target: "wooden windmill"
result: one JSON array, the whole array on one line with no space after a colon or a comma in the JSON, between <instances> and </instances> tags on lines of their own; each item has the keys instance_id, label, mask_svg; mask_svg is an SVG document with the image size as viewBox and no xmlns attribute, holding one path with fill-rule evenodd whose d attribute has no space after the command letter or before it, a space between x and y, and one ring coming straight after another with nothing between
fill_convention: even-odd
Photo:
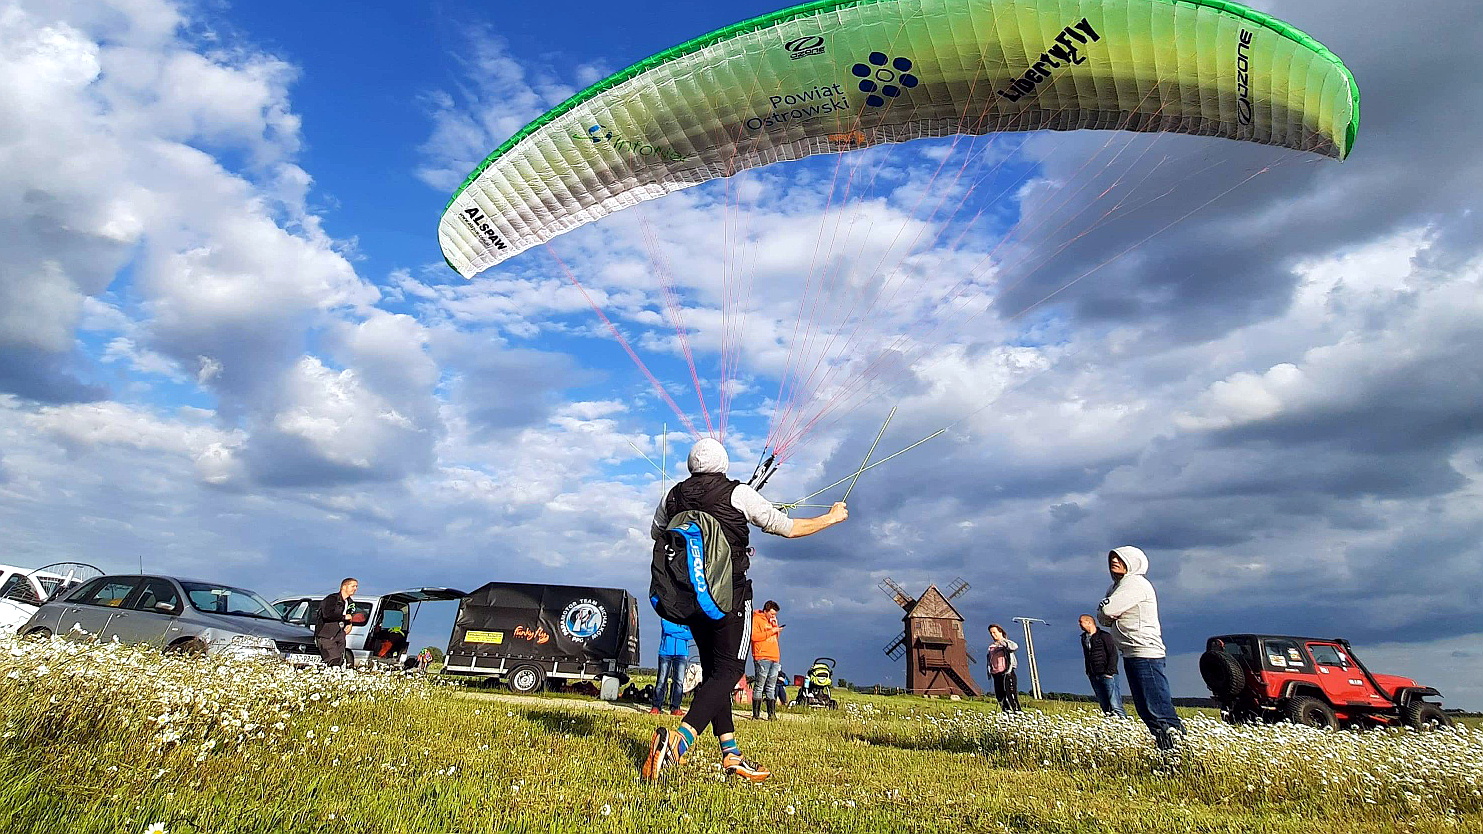
<instances>
[{"instance_id":1,"label":"wooden windmill","mask_svg":"<svg viewBox=\"0 0 1483 834\"><path fill-rule=\"evenodd\" d=\"M946 695L977 696L982 694L969 669L973 659L968 651L963 629L963 618L950 603L970 589L968 583L958 577L950 584L946 595L933 583L916 599L890 578L884 578L878 586L905 611L903 632L883 650L894 660L907 656L907 688L912 694L942 696Z\"/></svg>"}]
</instances>

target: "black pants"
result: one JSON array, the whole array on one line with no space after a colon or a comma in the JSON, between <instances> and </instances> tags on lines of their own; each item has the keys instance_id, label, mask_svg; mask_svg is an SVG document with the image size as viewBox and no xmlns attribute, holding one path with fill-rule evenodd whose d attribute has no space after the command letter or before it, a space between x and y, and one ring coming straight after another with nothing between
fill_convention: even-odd
<instances>
[{"instance_id":1,"label":"black pants","mask_svg":"<svg viewBox=\"0 0 1483 834\"><path fill-rule=\"evenodd\" d=\"M1016 671L1011 670L1000 673L993 673L993 677L996 699L1004 712L1020 712L1021 708L1018 700Z\"/></svg>"},{"instance_id":2,"label":"black pants","mask_svg":"<svg viewBox=\"0 0 1483 834\"><path fill-rule=\"evenodd\" d=\"M337 629L333 635L328 637L320 636L316 638L316 644L320 650L323 661L326 666L341 666L346 665L346 653L347 635L343 629Z\"/></svg>"},{"instance_id":3,"label":"black pants","mask_svg":"<svg viewBox=\"0 0 1483 834\"><path fill-rule=\"evenodd\" d=\"M738 611L727 615L722 620L713 620L702 614L686 620L683 624L689 627L696 642L703 674L702 682L694 691L691 705L682 722L701 734L709 725L718 737L735 732L730 700L733 689L744 673L746 660L750 653L751 603L748 599Z\"/></svg>"}]
</instances>

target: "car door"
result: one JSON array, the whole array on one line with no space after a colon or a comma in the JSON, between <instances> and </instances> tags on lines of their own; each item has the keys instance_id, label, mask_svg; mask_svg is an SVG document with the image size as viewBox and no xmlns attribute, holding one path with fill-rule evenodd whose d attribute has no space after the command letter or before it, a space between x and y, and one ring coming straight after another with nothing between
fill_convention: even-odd
<instances>
[{"instance_id":1,"label":"car door","mask_svg":"<svg viewBox=\"0 0 1483 834\"><path fill-rule=\"evenodd\" d=\"M115 613L106 630L121 642L131 644L144 644L163 647L168 633L183 611L183 601L178 590L172 582L162 577L142 577L138 587Z\"/></svg>"},{"instance_id":2,"label":"car door","mask_svg":"<svg viewBox=\"0 0 1483 834\"><path fill-rule=\"evenodd\" d=\"M273 605L285 622L295 625L310 627L309 616L314 605L312 599L299 598L280 601Z\"/></svg>"},{"instance_id":3,"label":"car door","mask_svg":"<svg viewBox=\"0 0 1483 834\"><path fill-rule=\"evenodd\" d=\"M379 643L388 638L394 640L398 647L396 654L405 654L408 650L412 624L422 603L429 602L459 600L468 594L460 590L442 587L429 587L404 590L381 596L373 627L363 647L374 654L380 651Z\"/></svg>"},{"instance_id":4,"label":"car door","mask_svg":"<svg viewBox=\"0 0 1483 834\"><path fill-rule=\"evenodd\" d=\"M1347 652L1337 644L1325 642L1308 642L1307 647L1315 662L1324 689L1329 695L1331 702L1337 705L1368 706L1386 703L1385 699L1377 694L1357 666L1351 662Z\"/></svg>"},{"instance_id":5,"label":"car door","mask_svg":"<svg viewBox=\"0 0 1483 834\"><path fill-rule=\"evenodd\" d=\"M132 576L102 577L76 597L71 598L64 604L58 623L57 634L84 634L105 641L111 639L110 623L120 606L138 586L142 577Z\"/></svg>"}]
</instances>

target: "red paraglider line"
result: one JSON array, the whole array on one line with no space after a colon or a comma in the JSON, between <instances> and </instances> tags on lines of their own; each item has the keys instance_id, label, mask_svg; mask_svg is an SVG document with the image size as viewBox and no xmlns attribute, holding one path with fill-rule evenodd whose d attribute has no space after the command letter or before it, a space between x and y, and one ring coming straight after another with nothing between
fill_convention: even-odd
<instances>
[{"instance_id":1,"label":"red paraglider line","mask_svg":"<svg viewBox=\"0 0 1483 834\"><path fill-rule=\"evenodd\" d=\"M807 421L803 432L817 422L817 418L831 410L840 400L850 398L855 395L860 387L878 377L880 371L879 366L880 360L892 353L895 349L905 338L904 334L894 341L892 345L883 350L880 355L863 370L858 372L853 379L844 383L838 391L827 401L822 405L819 414L815 415L815 419ZM983 176L970 188L964 193L950 216L943 222L943 226L933 238L933 243L940 239L943 232L953 219L961 210L966 201L968 196L976 187L1000 168L1007 159L996 165L994 169ZM1114 130L1098 152L1083 162L1082 166L1078 169L1077 174L1089 167L1093 161L1109 148L1118 135ZM1010 230L999 242L990 253L983 258L974 268L968 271L969 276L976 274L979 268L992 257L993 252L997 252L999 248L1014 234L1014 230ZM972 278L966 278L958 283L958 285L949 292L950 304L972 284ZM916 246L922 235L920 231L912 246L912 250L903 255L900 259L892 268L891 272L895 273L910 255L916 251ZM814 391L822 390L837 369L832 366L818 385L809 390L809 395L811 399ZM858 323L854 332L841 350L841 354L847 353L850 347L855 343L858 332L863 322ZM1081 192L1088 187L1089 183L1080 186L1069 195L1065 196L1059 205L1063 206ZM1107 170L1116 160L1126 148L1126 143L1109 161L1101 166L1101 170ZM800 432L793 432L782 446L785 450L791 448L794 442L798 439ZM988 204L969 221L969 226L976 222L988 207ZM895 294L905 283L904 279L897 282L890 297L894 298ZM1145 96L1143 101L1147 101L1148 97L1158 91L1160 85L1156 84ZM960 243L970 229L965 227L955 244ZM1117 183L1121 181L1121 177L1103 193L1105 193L1116 187ZM1002 191L1000 197L1007 193L1009 189L1016 186L1012 185ZM1161 113L1168 103L1164 103L1155 114ZM1063 222L1061 228L1070 223L1074 217ZM1124 119L1123 126L1132 118L1131 114ZM1020 178L1020 183L1028 178L1030 171L1025 176ZM937 208L928 219L929 221L936 216ZM875 307L874 301L867 311L866 315ZM960 168L960 174L954 181L954 186L962 174ZM969 160L965 158L964 167L965 169ZM1059 252L1052 254L1050 258L1054 258ZM1063 249L1071 242L1062 245ZM997 203L998 197L992 202ZM1085 212L1078 212L1077 216ZM1048 222L1049 218L1041 223ZM1064 105L1060 110L1065 110ZM983 115L988 115L986 110ZM1106 214L1102 219L1106 220ZM941 304L937 305L940 310ZM933 332L938 328L934 327ZM1052 217L1055 212L1051 212Z\"/></svg>"},{"instance_id":2,"label":"red paraglider line","mask_svg":"<svg viewBox=\"0 0 1483 834\"><path fill-rule=\"evenodd\" d=\"M772 445L798 396L796 386L785 400L784 393L792 371L795 355L806 355L807 346L812 343L812 334L818 322L815 317L820 301L816 301L812 307L807 306L809 291L818 265L817 260L818 248L823 239L824 227L828 220L828 213L838 182L839 167L843 162L846 149L836 153L836 166L825 208L820 218L820 226L805 285L805 292L799 303L799 312L789 344L785 368L780 380L773 418L770 423L767 445ZM806 329L801 352L798 337L799 324L803 321L805 309L809 310L810 326ZM841 205L848 199L858 165L851 165ZM836 220L830 241L828 252L831 257L843 217L842 211ZM846 134L854 134L860 130L864 111L857 112ZM902 20L894 36L889 38L889 43L894 44L906 27L906 21ZM882 170L889 155L889 150L876 170L876 175ZM858 206L851 221L851 232L860 212ZM895 98L882 113L889 113L896 103ZM821 284L826 276L820 276ZM872 175L871 186L876 178Z\"/></svg>"},{"instance_id":3,"label":"red paraglider line","mask_svg":"<svg viewBox=\"0 0 1483 834\"><path fill-rule=\"evenodd\" d=\"M903 279L896 281L893 286L890 276L896 273L904 262L916 249L927 227L948 200L962 178L974 156L971 151L964 154L963 161L949 184L943 190L943 194L924 221L905 254L900 257L891 269L883 273L881 269L900 237L900 229L870 274L885 274L881 287L870 299L865 309L856 319L856 324L837 355L847 355L856 342L866 320L878 305L889 286L888 303L907 282ZM921 195L909 215L914 217L940 175L951 153L968 134L955 134L948 154L944 155L931 179L921 191ZM812 399L817 391L824 389L837 370L837 366L830 366L816 385L809 386L813 379L813 371L804 383L802 396L806 401ZM960 212L968 197L976 187L977 183L963 193L944 224L948 223ZM815 371L829 354L838 336L837 332L825 346L815 366ZM856 308L864 295L856 299L843 320L847 321L854 317ZM987 106L975 119L975 125L981 125L988 115L991 108ZM980 157L987 153L985 149L979 152ZM940 239L940 230L933 240ZM995 170L1004 164L1002 159Z\"/></svg>"},{"instance_id":4,"label":"red paraglider line","mask_svg":"<svg viewBox=\"0 0 1483 834\"><path fill-rule=\"evenodd\" d=\"M858 398L862 393L865 385L878 377L880 372L879 367L880 363L884 358L895 350L896 346L901 342L899 338L896 343L882 351L866 370L859 375L851 384L845 386L845 390L840 392L821 408L814 418L804 428L790 437L786 442L786 448L791 449L796 441L805 433L812 430L819 420L827 414L831 412L842 402L847 402ZM1051 260L1062 251L1081 237L1089 233L1107 219L1112 213L1108 212L1093 225L1062 245L1058 251L1047 258L1040 266L1043 266ZM1124 252L1117 254L1087 272L1088 275L1120 257L1128 251L1141 245L1153 236L1153 234L1146 238ZM1173 192L1173 187L1171 189L1158 197L1139 205L1138 208L1152 203ZM925 345L917 347L914 352L911 352L912 358L912 362L925 349ZM1193 214L1220 197L1224 194L1215 197L1188 213ZM1027 308L1007 318L1006 320L1014 320L1032 308ZM1267 169L1263 169L1263 171L1258 171L1250 175L1244 180L1232 189L1239 186ZM929 336L934 332L941 327L942 321L949 317L944 317L939 323L930 330L927 335ZM987 306L967 318L964 323L970 321L985 310ZM1066 287L1081 279L1077 278L1066 284L1056 291L1058 293ZM1014 286L1017 286L1029 277L1029 274L1022 276L1021 280L1016 282ZM1203 170L1186 176L1184 180L1203 172ZM1282 160L1279 164L1287 160Z\"/></svg>"},{"instance_id":5,"label":"red paraglider line","mask_svg":"<svg viewBox=\"0 0 1483 834\"><path fill-rule=\"evenodd\" d=\"M802 411L806 403L812 401L816 394L833 375L837 372L838 368L834 366L829 367L818 384L811 384L819 367L829 356L834 343L838 337L838 333L835 333L818 357L809 375L801 384L796 383L793 391L783 409L784 413L782 419L777 421L782 427L776 431L785 437L797 421L802 419ZM875 308L890 282L889 275L894 273L912 252L908 252L902 255L897 264L891 271L879 291L871 299L865 315ZM888 152L882 155L880 161L872 175L870 183L866 189L873 187L874 183L888 163L895 149L893 146ZM864 322L864 317L858 320L854 332L840 351L838 355L846 354L850 346L855 341L857 333ZM968 194L964 193L960 198L950 217L948 222L960 212L962 207L966 202ZM841 324L849 320L860 301L864 298L863 294L855 299L855 300L846 316L841 320ZM862 211L857 208L851 221L850 231L846 239L853 236L854 227ZM970 159L966 158L954 180L954 186L961 178L962 173L966 168ZM978 122L980 123L987 117L992 104L984 109L978 116ZM945 191L944 197L934 209L931 216L935 217L937 211L950 193ZM946 161L947 157L944 157L933 177L934 183ZM906 281L902 280L891 290L891 297L894 298L895 294ZM962 138L962 134L957 134L953 141L954 148ZM919 239L925 228L918 233L914 241L913 248ZM873 219L867 228L867 232L874 228L875 222ZM992 170L979 179L979 183L992 174ZM891 250L889 248L886 253L882 255L882 264ZM1028 112L1014 115L1012 120L1022 115L1029 116ZM922 103L913 107L913 113L922 107ZM1001 160L995 167L996 169L1008 160ZM812 344L812 333L810 339L804 346L806 351L808 344ZM973 86L977 84L978 79L977 74L973 80ZM832 256L834 240L832 238L830 252ZM887 112L897 103L893 101L891 106L887 108ZM1060 110L1065 110L1070 105L1064 105ZM898 240L901 232L898 228L897 236ZM962 118L967 118L968 114L964 113ZM924 197L919 200L919 204L925 197L925 190ZM975 220L982 214L980 211ZM968 189L970 193L974 189ZM894 249L894 240L892 246Z\"/></svg>"},{"instance_id":6,"label":"red paraglider line","mask_svg":"<svg viewBox=\"0 0 1483 834\"><path fill-rule=\"evenodd\" d=\"M1250 180L1283 164L1287 160L1279 160L1252 173L1240 181L1196 207L1191 209L1153 232L1080 274L1038 300L1026 306L1006 319L1012 321L1039 307L1070 287L1148 242L1148 241L1246 184ZM832 405L821 411L810 423L788 440L786 448L792 448L794 443L810 430L828 413L834 409ZM985 307L965 320L966 324L989 307Z\"/></svg>"},{"instance_id":7,"label":"red paraglider line","mask_svg":"<svg viewBox=\"0 0 1483 834\"><path fill-rule=\"evenodd\" d=\"M681 302L674 288L672 271L664 255L656 232L641 205L639 215L642 235L651 260L660 279L662 295L694 385L698 401L709 432L714 434L715 430L706 402L683 319Z\"/></svg>"},{"instance_id":8,"label":"red paraglider line","mask_svg":"<svg viewBox=\"0 0 1483 834\"><path fill-rule=\"evenodd\" d=\"M586 289L570 269L549 244L545 241L542 245L563 270L571 282L580 292L596 314L609 329L611 333L631 359L647 378L661 398L668 404L694 437L701 437L690 419L677 404L601 308L591 297Z\"/></svg>"}]
</instances>

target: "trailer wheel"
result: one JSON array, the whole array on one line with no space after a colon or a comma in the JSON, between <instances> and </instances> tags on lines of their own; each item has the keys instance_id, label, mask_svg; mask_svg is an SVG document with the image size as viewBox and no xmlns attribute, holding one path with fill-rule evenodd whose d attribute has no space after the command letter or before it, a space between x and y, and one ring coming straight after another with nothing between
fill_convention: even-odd
<instances>
[{"instance_id":1,"label":"trailer wheel","mask_svg":"<svg viewBox=\"0 0 1483 834\"><path fill-rule=\"evenodd\" d=\"M1418 730L1430 730L1453 726L1453 719L1437 704L1417 700L1407 705L1402 714L1403 723L1408 726Z\"/></svg>"},{"instance_id":2,"label":"trailer wheel","mask_svg":"<svg viewBox=\"0 0 1483 834\"><path fill-rule=\"evenodd\" d=\"M520 694L532 694L542 690L547 676L540 668L533 665L522 665L512 670L506 678L506 682L511 691Z\"/></svg>"}]
</instances>

